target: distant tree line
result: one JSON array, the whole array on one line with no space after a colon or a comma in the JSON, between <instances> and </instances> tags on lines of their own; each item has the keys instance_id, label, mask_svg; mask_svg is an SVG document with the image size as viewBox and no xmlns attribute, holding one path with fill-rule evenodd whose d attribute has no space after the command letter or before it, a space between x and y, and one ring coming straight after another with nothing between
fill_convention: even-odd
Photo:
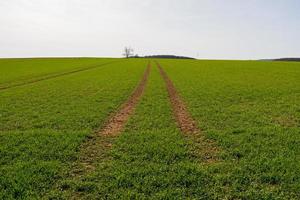
<instances>
[{"instance_id":1,"label":"distant tree line","mask_svg":"<svg viewBox=\"0 0 300 200\"><path fill-rule=\"evenodd\" d=\"M282 58L278 59L275 59L275 61L289 61L300 62L300 58Z\"/></svg>"},{"instance_id":2,"label":"distant tree line","mask_svg":"<svg viewBox=\"0 0 300 200\"><path fill-rule=\"evenodd\" d=\"M156 58L171 59L195 59L195 58L183 56L169 55L149 55L151 56L146 56L143 58Z\"/></svg>"},{"instance_id":3,"label":"distant tree line","mask_svg":"<svg viewBox=\"0 0 300 200\"><path fill-rule=\"evenodd\" d=\"M130 47L125 47L123 52L123 56L125 56L127 58L155 58L172 59L195 59L195 58L183 56L169 55L152 55L141 57L137 54L134 55L134 50Z\"/></svg>"}]
</instances>

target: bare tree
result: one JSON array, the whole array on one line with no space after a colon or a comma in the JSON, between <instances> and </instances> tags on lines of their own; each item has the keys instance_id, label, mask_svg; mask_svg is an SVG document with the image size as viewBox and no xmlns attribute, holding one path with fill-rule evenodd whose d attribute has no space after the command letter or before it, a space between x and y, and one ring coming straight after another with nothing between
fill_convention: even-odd
<instances>
[{"instance_id":1,"label":"bare tree","mask_svg":"<svg viewBox=\"0 0 300 200\"><path fill-rule=\"evenodd\" d=\"M133 49L129 47L125 47L124 50L124 51L123 55L127 58L128 58L133 55L134 50Z\"/></svg>"}]
</instances>

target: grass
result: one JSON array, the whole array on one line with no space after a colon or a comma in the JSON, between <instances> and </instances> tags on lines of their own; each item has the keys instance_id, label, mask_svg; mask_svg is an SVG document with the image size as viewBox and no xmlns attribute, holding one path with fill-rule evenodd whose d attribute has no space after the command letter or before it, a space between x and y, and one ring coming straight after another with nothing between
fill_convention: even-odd
<instances>
[{"instance_id":1,"label":"grass","mask_svg":"<svg viewBox=\"0 0 300 200\"><path fill-rule=\"evenodd\" d=\"M114 63L108 65L31 84L0 91L0 199L68 199L72 198L91 199L300 199L300 193L300 78L300 63L240 61L158 60L161 64L185 101L191 114L206 137L214 141L220 150L217 162L204 163L199 149L199 155L195 155L195 148L204 146L196 143L198 138L183 135L177 127L172 111L165 85L154 63L150 75L145 93L122 133L116 137L97 137L100 142L99 152L101 159L97 161L95 170L87 174L72 176L72 171L82 150L80 146L91 137L96 129L102 127L109 114L115 111L121 103L126 100L140 79L148 62L142 59L133 59L126 62ZM23 72L16 70L12 82L23 79ZM38 78L48 72L40 72L32 69ZM14 68L4 69L13 74ZM101 63L107 60L96 60Z\"/></svg>"},{"instance_id":2,"label":"grass","mask_svg":"<svg viewBox=\"0 0 300 200\"><path fill-rule=\"evenodd\" d=\"M13 86L23 84L27 82L34 81L41 79L47 78L69 72L80 70L87 69L91 67L114 61L114 59L108 59L86 58L38 58L29 58L27 59L0 59L0 88L10 87Z\"/></svg>"},{"instance_id":3,"label":"grass","mask_svg":"<svg viewBox=\"0 0 300 200\"><path fill-rule=\"evenodd\" d=\"M223 161L214 177L214 184L222 198L269 199L300 199L300 167L299 158L300 148L299 144L300 138L300 63L283 63L243 61L161 61L170 77L188 104L190 111L207 137L214 139L223 150L222 157Z\"/></svg>"},{"instance_id":4,"label":"grass","mask_svg":"<svg viewBox=\"0 0 300 200\"><path fill-rule=\"evenodd\" d=\"M114 64L66 76L58 77L54 79L42 81L34 84L10 89L0 92L0 178L0 199L15 199L38 198L44 194L69 167L73 161L77 159L77 151L80 145L93 130L101 127L108 115L116 109L128 96L138 82L146 66L146 61L137 61Z\"/></svg>"},{"instance_id":5,"label":"grass","mask_svg":"<svg viewBox=\"0 0 300 200\"><path fill-rule=\"evenodd\" d=\"M51 186L59 176L62 170L66 168L68 163L72 162L76 157L75 152L81 142L88 133L84 131L57 131L41 129L36 130L1 132L0 136L1 140L0 145L1 158L0 177L0 199L37 199L43 195Z\"/></svg>"},{"instance_id":6,"label":"grass","mask_svg":"<svg viewBox=\"0 0 300 200\"><path fill-rule=\"evenodd\" d=\"M68 199L76 193L78 199L85 199L175 199L188 197L191 198L208 198L213 196L213 193L205 193L206 189L203 185L209 186L211 177L209 171L205 165L200 165L190 150L192 143L189 139L183 136L177 126L172 115L171 109L164 82L160 76L157 68L155 66L151 72L147 89L137 109L135 114L129 121L123 133L118 137L114 138L112 149L106 153L106 158L97 167L96 171L84 177L69 180L63 184L63 188L69 188L60 195L55 192L54 198L62 197Z\"/></svg>"}]
</instances>

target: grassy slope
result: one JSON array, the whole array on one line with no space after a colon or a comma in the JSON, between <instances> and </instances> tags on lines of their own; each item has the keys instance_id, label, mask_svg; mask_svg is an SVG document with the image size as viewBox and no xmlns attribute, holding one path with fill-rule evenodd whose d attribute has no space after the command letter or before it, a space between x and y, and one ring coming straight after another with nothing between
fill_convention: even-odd
<instances>
[{"instance_id":1,"label":"grassy slope","mask_svg":"<svg viewBox=\"0 0 300 200\"><path fill-rule=\"evenodd\" d=\"M126 129L119 137L115 139L111 150L108 154L108 158L100 163L96 171L88 176L69 184L66 188L71 186L80 199L97 199L101 198L114 199L171 199L194 198L214 198L213 190L207 191L206 187L211 187L210 182L211 176L210 171L206 165L200 165L193 155L190 152L191 142L188 138L184 137L177 127L173 118L168 97L164 83L159 74L158 70L155 66L150 75L146 92L135 113L127 125ZM67 199L74 194L69 192L63 197Z\"/></svg>"},{"instance_id":2,"label":"grassy slope","mask_svg":"<svg viewBox=\"0 0 300 200\"><path fill-rule=\"evenodd\" d=\"M69 164L76 158L76 152L86 135L91 134L93 129L100 127L111 111L113 111L127 98L138 82L146 66L146 61L131 61L123 63L114 64L83 72L40 82L26 86L9 89L0 93L0 199L19 198L37 198L49 189L63 171L68 169Z\"/></svg>"},{"instance_id":3,"label":"grassy slope","mask_svg":"<svg viewBox=\"0 0 300 200\"><path fill-rule=\"evenodd\" d=\"M300 193L300 98L300 65L296 63L281 63L230 61L172 61L162 60L161 63L188 104L192 114L207 136L216 140L219 145L224 149L223 161L211 181L214 182L214 188L222 198L271 199L281 198L288 199L300 199ZM213 189L207 187L207 191Z\"/></svg>"},{"instance_id":4,"label":"grassy slope","mask_svg":"<svg viewBox=\"0 0 300 200\"><path fill-rule=\"evenodd\" d=\"M108 59L86 58L42 58L36 59L38 58L28 59L0 59L0 88L4 86L9 86L22 83L31 80L39 79L40 78L67 72L80 69L84 69L84 68L104 63L113 61L115 59Z\"/></svg>"}]
</instances>

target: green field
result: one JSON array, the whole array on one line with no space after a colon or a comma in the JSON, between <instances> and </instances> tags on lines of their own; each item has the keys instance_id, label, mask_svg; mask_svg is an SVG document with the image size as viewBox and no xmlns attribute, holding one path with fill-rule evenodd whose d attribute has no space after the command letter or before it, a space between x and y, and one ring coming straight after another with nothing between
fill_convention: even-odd
<instances>
[{"instance_id":1,"label":"green field","mask_svg":"<svg viewBox=\"0 0 300 200\"><path fill-rule=\"evenodd\" d=\"M181 60L113 59L84 58L49 59L0 59L0 199L189 199L300 199L300 63L286 62ZM107 121L129 97L140 81L149 61L152 66L146 88L133 114L119 135L105 136L98 134ZM201 132L199 135L185 134L178 128L164 82L154 61L158 61L174 84ZM198 137L203 137L217 145L217 159L211 162L205 162L203 149L207 148ZM91 171L79 173L81 165L79 157L90 155L86 153L94 154L98 156ZM85 151L85 145L91 144L91 137L96 141L97 152Z\"/></svg>"},{"instance_id":2,"label":"green field","mask_svg":"<svg viewBox=\"0 0 300 200\"><path fill-rule=\"evenodd\" d=\"M0 89L8 88L26 84L42 80L57 77L66 74L70 74L75 72L87 70L87 69L99 67L104 64L117 61L113 59L106 59L82 58L62 58L50 59L52 58L44 59L40 58L40 59L35 58L33 59L27 58L29 59L0 59L0 72L1 70L0 79Z\"/></svg>"}]
</instances>

